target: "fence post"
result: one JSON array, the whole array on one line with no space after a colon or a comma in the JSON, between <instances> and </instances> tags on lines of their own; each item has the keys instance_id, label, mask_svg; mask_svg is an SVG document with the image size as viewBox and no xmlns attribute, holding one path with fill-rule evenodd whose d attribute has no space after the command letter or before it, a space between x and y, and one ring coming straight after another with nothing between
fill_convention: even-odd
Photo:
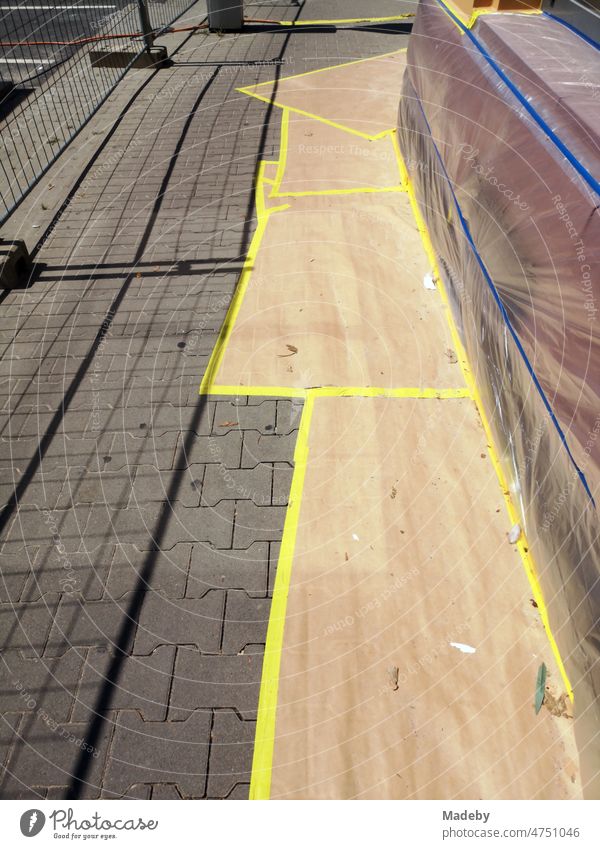
<instances>
[{"instance_id":1,"label":"fence post","mask_svg":"<svg viewBox=\"0 0 600 849\"><path fill-rule=\"evenodd\" d=\"M144 34L144 39L146 46L146 51L150 54L154 41L154 36L150 21L146 0L138 0L138 6L141 30Z\"/></svg>"},{"instance_id":2,"label":"fence post","mask_svg":"<svg viewBox=\"0 0 600 849\"><path fill-rule=\"evenodd\" d=\"M212 31L238 32L242 30L243 24L243 0L208 0L207 5L209 30Z\"/></svg>"}]
</instances>

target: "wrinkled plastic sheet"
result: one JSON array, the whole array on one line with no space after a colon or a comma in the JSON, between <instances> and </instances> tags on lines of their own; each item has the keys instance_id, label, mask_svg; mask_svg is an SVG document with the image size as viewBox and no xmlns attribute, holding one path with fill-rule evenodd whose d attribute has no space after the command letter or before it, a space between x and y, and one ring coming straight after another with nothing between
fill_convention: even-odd
<instances>
[{"instance_id":1,"label":"wrinkled plastic sheet","mask_svg":"<svg viewBox=\"0 0 600 849\"><path fill-rule=\"evenodd\" d=\"M411 37L399 115L399 141L481 395L513 497L520 510L548 608L550 621L575 695L575 726L586 796L600 798L600 553L597 505L600 501L600 218L594 181L600 174L600 53L562 24L543 15L496 14L480 16L471 31L475 44L436 0L421 0Z\"/></svg>"}]
</instances>

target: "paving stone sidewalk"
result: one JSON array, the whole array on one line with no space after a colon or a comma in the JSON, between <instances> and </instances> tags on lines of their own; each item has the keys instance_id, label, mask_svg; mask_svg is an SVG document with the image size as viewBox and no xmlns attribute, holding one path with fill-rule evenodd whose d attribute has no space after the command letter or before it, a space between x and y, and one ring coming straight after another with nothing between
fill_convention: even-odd
<instances>
[{"instance_id":1,"label":"paving stone sidewalk","mask_svg":"<svg viewBox=\"0 0 600 849\"><path fill-rule=\"evenodd\" d=\"M173 67L148 75L49 231L41 237L32 286L0 296L0 452L2 508L0 515L0 798L245 798L248 793L260 675L271 596L292 472L293 454L301 408L296 400L257 398L199 398L198 387L235 288L254 228L253 181L259 159L278 156L279 111L236 92L237 87L400 48L407 38L390 26L378 31L357 27L292 33L252 30L237 36L194 34L175 53ZM246 15L258 18L330 18L363 16L365 3L309 1L302 6L266 3L248 6ZM369 4L369 14L384 17L412 6L380 0Z\"/></svg>"}]
</instances>

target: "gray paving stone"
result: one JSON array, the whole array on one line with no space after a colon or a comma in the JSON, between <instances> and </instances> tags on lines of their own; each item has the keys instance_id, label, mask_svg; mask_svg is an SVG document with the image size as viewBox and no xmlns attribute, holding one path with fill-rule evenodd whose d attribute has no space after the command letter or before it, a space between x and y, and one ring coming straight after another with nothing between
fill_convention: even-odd
<instances>
[{"instance_id":1,"label":"gray paving stone","mask_svg":"<svg viewBox=\"0 0 600 849\"><path fill-rule=\"evenodd\" d=\"M32 484L21 494L17 490L17 481L8 481L0 485L0 505L4 505L16 497L20 508L34 505L41 509L53 510L58 506L59 496L63 486L64 476L60 473L55 473L53 481L50 475L45 476L43 482L36 482Z\"/></svg>"},{"instance_id":2,"label":"gray paving stone","mask_svg":"<svg viewBox=\"0 0 600 849\"><path fill-rule=\"evenodd\" d=\"M251 545L254 541L263 540L277 540L281 539L285 517L286 508L278 506L259 507L249 501L237 501L234 540L235 547L245 548Z\"/></svg>"},{"instance_id":3,"label":"gray paving stone","mask_svg":"<svg viewBox=\"0 0 600 849\"><path fill-rule=\"evenodd\" d=\"M227 602L223 632L222 649L223 654L236 654L246 651L248 646L264 645L266 637L270 608L270 599L250 598L244 591L230 590L227 594Z\"/></svg>"},{"instance_id":4,"label":"gray paving stone","mask_svg":"<svg viewBox=\"0 0 600 849\"><path fill-rule=\"evenodd\" d=\"M40 788L41 791L46 790L45 797L48 800L63 800L68 798L69 790L69 785L56 785L46 788Z\"/></svg>"},{"instance_id":5,"label":"gray paving stone","mask_svg":"<svg viewBox=\"0 0 600 849\"><path fill-rule=\"evenodd\" d=\"M9 602L17 602L20 598L26 583L35 565L40 549L37 545L20 547L16 550L5 544L0 552L0 605Z\"/></svg>"},{"instance_id":6,"label":"gray paving stone","mask_svg":"<svg viewBox=\"0 0 600 849\"><path fill-rule=\"evenodd\" d=\"M287 435L294 431L298 430L299 425L304 403L301 399L281 399L277 401L277 418L275 432L278 435Z\"/></svg>"},{"instance_id":7,"label":"gray paving stone","mask_svg":"<svg viewBox=\"0 0 600 849\"><path fill-rule=\"evenodd\" d=\"M80 648L91 646L101 647L111 652L119 647L126 653L131 650L137 623L128 616L128 606L127 599L117 603L110 601L85 601L79 597L63 597L59 604L45 650L45 655L49 657L61 656L72 646Z\"/></svg>"},{"instance_id":8,"label":"gray paving stone","mask_svg":"<svg viewBox=\"0 0 600 849\"><path fill-rule=\"evenodd\" d=\"M246 801L249 799L250 785L249 783L242 783L240 782L233 788L226 798L229 800L242 800Z\"/></svg>"},{"instance_id":9,"label":"gray paving stone","mask_svg":"<svg viewBox=\"0 0 600 849\"><path fill-rule=\"evenodd\" d=\"M184 598L190 563L192 545L188 543L178 543L168 551L148 552L141 552L132 544L121 544L117 546L105 586L104 598L118 600L135 590L142 591L155 591L168 598L175 599ZM149 561L151 557L152 569L147 575L144 567Z\"/></svg>"},{"instance_id":10,"label":"gray paving stone","mask_svg":"<svg viewBox=\"0 0 600 849\"><path fill-rule=\"evenodd\" d=\"M7 770L7 765L13 750L18 741L18 731L23 721L23 713L7 713L0 716L0 795L5 798L4 791L10 779L10 774Z\"/></svg>"},{"instance_id":11,"label":"gray paving stone","mask_svg":"<svg viewBox=\"0 0 600 849\"><path fill-rule=\"evenodd\" d=\"M211 723L210 712L197 711L184 722L144 722L136 712L122 712L119 716L104 780L103 798L121 798L134 783L174 784L184 798L201 798L205 795Z\"/></svg>"},{"instance_id":12,"label":"gray paving stone","mask_svg":"<svg viewBox=\"0 0 600 849\"><path fill-rule=\"evenodd\" d=\"M134 438L157 438L169 432L192 432L199 436L210 435L215 404L209 402L204 408L198 409L194 406L185 407L168 404L151 404L147 401L145 405L137 407L129 405L115 409L97 408L91 411L84 423L84 430L91 435L99 430L103 432L128 433Z\"/></svg>"},{"instance_id":13,"label":"gray paving stone","mask_svg":"<svg viewBox=\"0 0 600 849\"><path fill-rule=\"evenodd\" d=\"M152 797L152 785L140 783L136 783L130 786L122 797L125 799L148 800Z\"/></svg>"},{"instance_id":14,"label":"gray paving stone","mask_svg":"<svg viewBox=\"0 0 600 849\"><path fill-rule=\"evenodd\" d=\"M85 723L57 723L43 710L24 718L19 730L19 737L15 740L5 771L6 778L2 787L2 798L7 799L26 799L31 797L31 786L46 787L62 784L69 785L76 772L80 754L89 744L86 738L88 727ZM82 798L99 798L101 780L109 742L112 734L112 725L110 721L103 725L96 745L89 754L90 769L82 793Z\"/></svg>"},{"instance_id":15,"label":"gray paving stone","mask_svg":"<svg viewBox=\"0 0 600 849\"><path fill-rule=\"evenodd\" d=\"M248 784L250 780L256 723L241 720L233 711L216 711L211 738L209 773L207 792L207 798L227 798L240 782Z\"/></svg>"},{"instance_id":16,"label":"gray paving stone","mask_svg":"<svg viewBox=\"0 0 600 849\"><path fill-rule=\"evenodd\" d=\"M246 431L244 435L244 441L241 464L241 468L252 468L262 462L290 462L293 456L297 433L293 432L287 435L262 435L254 431Z\"/></svg>"},{"instance_id":17,"label":"gray paving stone","mask_svg":"<svg viewBox=\"0 0 600 849\"><path fill-rule=\"evenodd\" d=\"M172 468L176 455L177 447L181 438L181 434L176 432L167 432L157 439L152 437L140 440L126 433L120 432L103 436L98 451L91 456L86 465L93 470L102 470L118 471L130 466L143 465L152 465L158 469L168 470ZM69 465L76 465L75 460Z\"/></svg>"},{"instance_id":18,"label":"gray paving stone","mask_svg":"<svg viewBox=\"0 0 600 849\"><path fill-rule=\"evenodd\" d=\"M141 551L158 547L166 551L181 542L194 542L200 540L221 548L231 545L233 530L234 502L221 502L216 508L186 508L177 502L164 504L158 502L145 505L113 510L107 505L92 505L85 533L86 544L94 548L101 545L125 543L135 544Z\"/></svg>"},{"instance_id":19,"label":"gray paving stone","mask_svg":"<svg viewBox=\"0 0 600 849\"><path fill-rule=\"evenodd\" d=\"M0 433L3 441L9 439L13 442L17 442L21 439L42 438L50 426L56 422L54 411L40 411L32 409L13 414L5 424ZM86 422L86 416L78 411L68 411L63 414L58 425L58 433L74 435L83 432Z\"/></svg>"},{"instance_id":20,"label":"gray paving stone","mask_svg":"<svg viewBox=\"0 0 600 849\"><path fill-rule=\"evenodd\" d=\"M133 488L131 500L131 506L144 505L149 503L170 501L172 503L179 502L185 507L200 507L200 495L206 466L199 464L194 464L182 471L158 470L153 466L137 466L135 482Z\"/></svg>"},{"instance_id":21,"label":"gray paving stone","mask_svg":"<svg viewBox=\"0 0 600 849\"><path fill-rule=\"evenodd\" d=\"M293 472L293 467L288 463L284 464L275 464L273 470L273 483L272 504L275 506L287 506L288 502Z\"/></svg>"},{"instance_id":22,"label":"gray paving stone","mask_svg":"<svg viewBox=\"0 0 600 849\"><path fill-rule=\"evenodd\" d=\"M88 506L82 505L72 509L47 511L36 507L28 506L19 509L14 521L9 530L5 535L6 542L15 546L35 545L41 547L53 543L61 546L66 552L76 552L81 546L83 532L86 526L90 510Z\"/></svg>"},{"instance_id":23,"label":"gray paving stone","mask_svg":"<svg viewBox=\"0 0 600 849\"><path fill-rule=\"evenodd\" d=\"M68 651L63 657L55 659L23 657L18 650L11 649L0 652L0 677L1 699L0 709L1 713L14 712L34 713L43 710L57 722L66 722L70 720L83 663L83 657L74 649Z\"/></svg>"},{"instance_id":24,"label":"gray paving stone","mask_svg":"<svg viewBox=\"0 0 600 849\"><path fill-rule=\"evenodd\" d=\"M268 464L261 464L252 469L228 469L221 465L210 464L206 466L206 472L203 483L201 503L206 506L215 506L222 500L249 500L258 506L267 506L271 504L271 496L273 472L272 466Z\"/></svg>"},{"instance_id":25,"label":"gray paving stone","mask_svg":"<svg viewBox=\"0 0 600 849\"><path fill-rule=\"evenodd\" d=\"M108 467L99 472L79 467L70 467L58 499L57 509L65 509L78 505L98 503L111 505L113 507L126 507L130 499L137 470L137 466L128 466L118 471L112 471Z\"/></svg>"},{"instance_id":26,"label":"gray paving stone","mask_svg":"<svg viewBox=\"0 0 600 849\"><path fill-rule=\"evenodd\" d=\"M262 656L258 654L227 656L202 656L196 651L180 648L178 651L169 709L169 720L180 720L186 718L193 709L233 708L245 719L256 719L262 667Z\"/></svg>"},{"instance_id":27,"label":"gray paving stone","mask_svg":"<svg viewBox=\"0 0 600 849\"><path fill-rule=\"evenodd\" d=\"M159 721L166 719L167 710L175 657L175 646L160 646L153 653L146 657L127 656L120 667L118 680L107 679L114 657L112 652L96 648L88 649L83 666L83 672L76 699L72 720L79 722L90 722L96 714L98 694L110 686L110 705L112 710L139 710L144 720Z\"/></svg>"},{"instance_id":28,"label":"gray paving stone","mask_svg":"<svg viewBox=\"0 0 600 849\"><path fill-rule=\"evenodd\" d=\"M242 450L242 440L243 436L241 431L230 431L221 436L212 436L206 439L196 439L189 442L184 451L180 449L172 465L173 469L184 469L193 464L201 463L206 464L220 464L229 469L239 468ZM253 462L252 466L257 465Z\"/></svg>"},{"instance_id":29,"label":"gray paving stone","mask_svg":"<svg viewBox=\"0 0 600 849\"><path fill-rule=\"evenodd\" d=\"M78 552L72 553L64 551L59 544L40 548L33 566L30 570L21 597L22 601L35 601L50 592L68 594L77 593L86 600L98 600L102 597L104 585L114 550L114 546L101 547L91 552Z\"/></svg>"},{"instance_id":30,"label":"gray paving stone","mask_svg":"<svg viewBox=\"0 0 600 849\"><path fill-rule=\"evenodd\" d=\"M161 800L179 800L182 798L177 786L174 784L152 784L151 791L151 798Z\"/></svg>"},{"instance_id":31,"label":"gray paving stone","mask_svg":"<svg viewBox=\"0 0 600 849\"><path fill-rule=\"evenodd\" d=\"M214 420L213 431L214 435L220 435L233 429L248 430L255 430L259 433L266 434L274 432L276 425L276 402L263 400L262 404L251 407L247 406L241 407L228 401L221 401L217 403Z\"/></svg>"},{"instance_id":32,"label":"gray paving stone","mask_svg":"<svg viewBox=\"0 0 600 849\"><path fill-rule=\"evenodd\" d=\"M174 644L194 646L201 652L216 653L219 648L223 617L225 594L220 591L213 590L200 599L184 599L170 600L156 593L147 594L142 607L133 651L137 655L148 655L161 644Z\"/></svg>"},{"instance_id":33,"label":"gray paving stone","mask_svg":"<svg viewBox=\"0 0 600 849\"><path fill-rule=\"evenodd\" d=\"M234 549L218 550L200 543L194 545L190 565L189 577L186 589L186 598L200 598L212 589L243 589L250 595L265 596L267 588L268 556L268 543L258 542L243 550Z\"/></svg>"},{"instance_id":34,"label":"gray paving stone","mask_svg":"<svg viewBox=\"0 0 600 849\"><path fill-rule=\"evenodd\" d=\"M49 594L39 601L31 603L5 604L0 605L0 646L14 650L19 650L25 656L29 657L39 655L44 651L58 605L59 596L55 594Z\"/></svg>"}]
</instances>

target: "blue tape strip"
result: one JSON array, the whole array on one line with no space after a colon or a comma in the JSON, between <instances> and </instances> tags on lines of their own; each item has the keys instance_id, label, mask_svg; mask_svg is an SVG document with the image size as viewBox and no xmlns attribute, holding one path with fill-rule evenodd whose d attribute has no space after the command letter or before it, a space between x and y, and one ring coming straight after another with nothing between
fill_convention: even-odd
<instances>
[{"instance_id":1,"label":"blue tape strip","mask_svg":"<svg viewBox=\"0 0 600 849\"><path fill-rule=\"evenodd\" d=\"M445 4L442 0L436 1L469 39L529 114L584 180L596 193L600 196L600 183L577 159L539 114L518 88L500 67L491 57L466 25Z\"/></svg>"},{"instance_id":2,"label":"blue tape strip","mask_svg":"<svg viewBox=\"0 0 600 849\"><path fill-rule=\"evenodd\" d=\"M578 36L583 40L596 49L600 49L600 44L568 22L548 12L544 11L543 14L547 17L560 24Z\"/></svg>"},{"instance_id":3,"label":"blue tape strip","mask_svg":"<svg viewBox=\"0 0 600 849\"><path fill-rule=\"evenodd\" d=\"M420 108L434 148L451 192L459 219L464 233L504 320L531 377L533 382L541 397L547 411L565 449L594 508L595 502L583 472L579 467L572 454L563 431L558 421L518 336L511 322L510 318L483 260L478 251L472 236L467 222L463 215L450 178L438 148L436 144L425 112L418 94L414 89L414 96Z\"/></svg>"}]
</instances>

